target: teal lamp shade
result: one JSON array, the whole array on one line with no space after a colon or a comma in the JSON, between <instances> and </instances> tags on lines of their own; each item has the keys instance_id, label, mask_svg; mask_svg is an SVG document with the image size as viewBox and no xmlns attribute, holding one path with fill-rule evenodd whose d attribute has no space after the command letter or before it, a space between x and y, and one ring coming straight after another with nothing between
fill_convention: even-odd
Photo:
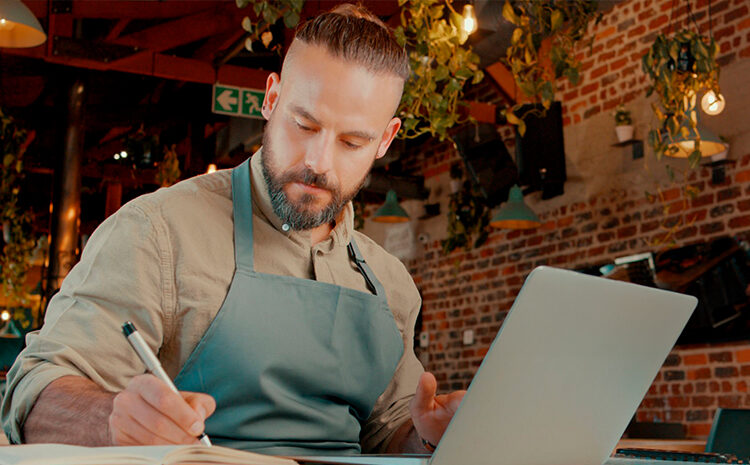
<instances>
[{"instance_id":1,"label":"teal lamp shade","mask_svg":"<svg viewBox=\"0 0 750 465\"><path fill-rule=\"evenodd\" d=\"M385 203L377 210L373 216L373 221L385 223L401 223L409 221L409 217L405 210L399 205L395 191L391 189L387 193Z\"/></svg>"},{"instance_id":2,"label":"teal lamp shade","mask_svg":"<svg viewBox=\"0 0 750 465\"><path fill-rule=\"evenodd\" d=\"M510 189L508 201L504 203L491 220L490 225L495 228L512 229L532 229L541 226L541 222L539 218L525 203L523 199L523 193L518 185L515 185Z\"/></svg>"},{"instance_id":3,"label":"teal lamp shade","mask_svg":"<svg viewBox=\"0 0 750 465\"><path fill-rule=\"evenodd\" d=\"M700 149L702 157L709 157L718 154L727 150L728 146L717 136L711 131L701 124L700 118L697 115L700 112L696 111L697 131L700 136ZM696 130L692 129L686 119L683 126L688 129L689 133L687 137L683 135L681 130L675 138L673 142L668 145L671 147L676 147L677 151L668 156L676 158L687 158L694 149L697 136Z\"/></svg>"},{"instance_id":4,"label":"teal lamp shade","mask_svg":"<svg viewBox=\"0 0 750 465\"><path fill-rule=\"evenodd\" d=\"M35 47L45 42L47 37L42 27L37 19L31 11L19 0L0 0L0 47L17 48Z\"/></svg>"}]
</instances>

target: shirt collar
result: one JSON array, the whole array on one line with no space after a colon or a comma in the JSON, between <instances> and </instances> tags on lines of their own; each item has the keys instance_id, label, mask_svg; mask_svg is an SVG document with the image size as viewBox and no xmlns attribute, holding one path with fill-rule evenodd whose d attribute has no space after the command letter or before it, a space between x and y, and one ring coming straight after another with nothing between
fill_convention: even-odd
<instances>
[{"instance_id":1,"label":"shirt collar","mask_svg":"<svg viewBox=\"0 0 750 465\"><path fill-rule=\"evenodd\" d=\"M310 243L310 231L293 231L277 216L272 207L267 183L263 175L262 158L262 147L252 157L250 161L250 169L251 175L253 204L275 229L290 238ZM352 202L348 202L344 207L337 223L328 239L317 245L327 250L348 245L354 226L354 211Z\"/></svg>"}]
</instances>

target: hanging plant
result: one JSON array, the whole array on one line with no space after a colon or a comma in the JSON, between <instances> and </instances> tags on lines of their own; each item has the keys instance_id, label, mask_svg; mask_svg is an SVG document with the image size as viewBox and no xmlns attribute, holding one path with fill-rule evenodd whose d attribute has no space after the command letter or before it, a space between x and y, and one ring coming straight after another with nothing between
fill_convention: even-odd
<instances>
[{"instance_id":1,"label":"hanging plant","mask_svg":"<svg viewBox=\"0 0 750 465\"><path fill-rule=\"evenodd\" d=\"M236 0L237 7L241 9L245 8L251 4L254 14L257 20L254 24L250 17L245 17L242 22L243 29L249 33L245 40L245 48L249 51L253 52L253 45L259 41L268 49L274 38L270 27L283 18L284 25L290 29L296 27L300 20L300 14L305 0ZM281 53L281 42L277 41L277 44L269 49Z\"/></svg>"},{"instance_id":2,"label":"hanging plant","mask_svg":"<svg viewBox=\"0 0 750 465\"><path fill-rule=\"evenodd\" d=\"M484 75L479 68L479 57L468 47L463 47L469 35L463 28L463 17L454 10L450 0L398 0L401 10L401 25L394 30L397 41L408 50L412 74L405 84L404 90L398 113L402 121L399 138L415 138L427 133L442 140L446 138L448 129L469 120L461 110L465 105L462 101L464 85L468 82L475 84L481 81Z\"/></svg>"},{"instance_id":3,"label":"hanging plant","mask_svg":"<svg viewBox=\"0 0 750 465\"><path fill-rule=\"evenodd\" d=\"M689 30L682 30L673 36L658 35L648 52L642 59L642 69L651 80L651 84L647 90L647 97L655 92L659 100L651 105L659 123L659 128L649 131L648 140L658 159L665 155L669 156L677 152L677 148L671 144L679 134L686 138L692 134L698 134L697 128L696 97L698 93L712 90L719 96L718 76L720 67L716 61L718 46L712 37L706 37ZM698 136L693 150L687 158L691 168L697 167L701 159L700 140Z\"/></svg>"},{"instance_id":4,"label":"hanging plant","mask_svg":"<svg viewBox=\"0 0 750 465\"><path fill-rule=\"evenodd\" d=\"M448 237L441 241L443 253L448 254L454 250L462 247L467 250L479 247L486 242L489 236L490 209L486 204L484 197L474 187L471 181L466 180L458 192L451 194L450 198L448 216Z\"/></svg>"},{"instance_id":5,"label":"hanging plant","mask_svg":"<svg viewBox=\"0 0 750 465\"><path fill-rule=\"evenodd\" d=\"M0 182L0 223L2 227L3 248L0 258L0 287L11 305L27 304L27 294L26 277L31 265L31 257L37 243L32 234L32 216L30 212L23 212L19 205L20 182L23 176L23 155L34 136L18 127L14 119L8 115L0 108L0 146L3 150L2 171Z\"/></svg>"},{"instance_id":6,"label":"hanging plant","mask_svg":"<svg viewBox=\"0 0 750 465\"><path fill-rule=\"evenodd\" d=\"M592 47L594 35L585 40L589 22L593 19L597 23L601 20L601 14L597 12L597 2L593 0L574 0L542 1L534 0L510 2L506 0L503 10L503 17L515 26L504 62L513 75L517 87L526 98L535 103L541 103L545 111L549 108L558 89L556 80L565 77L574 85L579 84L581 63L576 57L576 49L583 45ZM523 112L521 103L503 111L508 122L517 126L521 136L525 133L524 117L531 112L540 112L529 105ZM544 47L546 52L540 52Z\"/></svg>"},{"instance_id":7,"label":"hanging plant","mask_svg":"<svg viewBox=\"0 0 750 465\"><path fill-rule=\"evenodd\" d=\"M156 182L162 187L168 187L176 183L182 174L179 168L179 161L177 156L175 143L169 147L164 149L164 158L157 166L157 172L155 178Z\"/></svg>"}]
</instances>

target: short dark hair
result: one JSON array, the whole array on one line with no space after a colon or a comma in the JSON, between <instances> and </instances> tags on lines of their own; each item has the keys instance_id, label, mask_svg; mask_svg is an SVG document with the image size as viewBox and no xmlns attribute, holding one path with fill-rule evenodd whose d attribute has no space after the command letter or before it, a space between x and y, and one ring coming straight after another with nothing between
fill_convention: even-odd
<instances>
[{"instance_id":1,"label":"short dark hair","mask_svg":"<svg viewBox=\"0 0 750 465\"><path fill-rule=\"evenodd\" d=\"M308 44L323 46L333 55L358 64L375 73L390 73L401 77L404 81L409 78L410 68L408 56L404 48L398 44L391 30L379 19L361 5L344 3L302 24L296 32L295 39Z\"/></svg>"}]
</instances>

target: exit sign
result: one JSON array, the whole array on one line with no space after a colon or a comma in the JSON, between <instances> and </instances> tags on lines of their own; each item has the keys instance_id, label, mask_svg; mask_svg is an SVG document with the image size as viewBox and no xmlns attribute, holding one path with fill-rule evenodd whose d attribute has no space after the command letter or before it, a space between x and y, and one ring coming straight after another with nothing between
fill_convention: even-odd
<instances>
[{"instance_id":1,"label":"exit sign","mask_svg":"<svg viewBox=\"0 0 750 465\"><path fill-rule=\"evenodd\" d=\"M261 108L264 96L263 90L224 85L216 83L213 87L213 100L212 111L215 113L241 117L262 119Z\"/></svg>"}]
</instances>

